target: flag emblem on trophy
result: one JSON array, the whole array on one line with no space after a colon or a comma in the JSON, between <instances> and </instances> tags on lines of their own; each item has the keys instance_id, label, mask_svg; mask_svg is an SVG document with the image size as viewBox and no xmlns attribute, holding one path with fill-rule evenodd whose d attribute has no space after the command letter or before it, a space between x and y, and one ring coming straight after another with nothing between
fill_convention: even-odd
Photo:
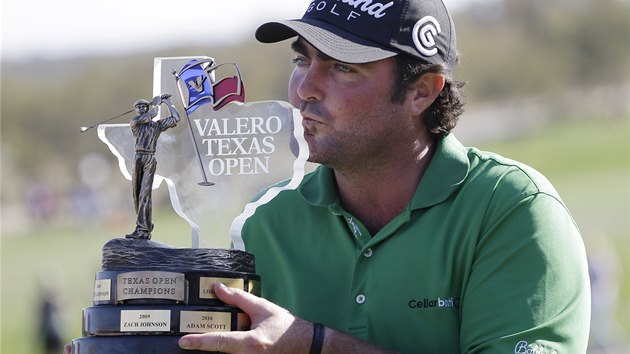
<instances>
[{"instance_id":1,"label":"flag emblem on trophy","mask_svg":"<svg viewBox=\"0 0 630 354\"><path fill-rule=\"evenodd\" d=\"M244 102L244 89L239 70L235 63L225 63L215 64L213 59L208 59L198 60L194 59L188 62L179 72L173 72L176 78L178 88L182 97L187 114L190 114L202 105L211 104L214 111L216 111L220 109L228 103L233 101ZM226 76L218 80L215 79L217 69L222 67L227 68L233 67L234 71L234 76Z\"/></svg>"},{"instance_id":2,"label":"flag emblem on trophy","mask_svg":"<svg viewBox=\"0 0 630 354\"><path fill-rule=\"evenodd\" d=\"M172 74L175 76L177 88L180 94L182 103L186 112L186 116L200 165L203 179L203 181L198 184L204 186L210 186L215 184L208 180L197 142L190 120L190 116L195 110L204 105L210 104L213 110L217 111L232 101L244 103L244 88L238 67L235 63L225 63L215 64L214 59L208 58L199 60L193 59L187 62L179 72L173 69ZM216 80L217 69L233 68L234 71L232 76L224 76L220 80Z\"/></svg>"}]
</instances>

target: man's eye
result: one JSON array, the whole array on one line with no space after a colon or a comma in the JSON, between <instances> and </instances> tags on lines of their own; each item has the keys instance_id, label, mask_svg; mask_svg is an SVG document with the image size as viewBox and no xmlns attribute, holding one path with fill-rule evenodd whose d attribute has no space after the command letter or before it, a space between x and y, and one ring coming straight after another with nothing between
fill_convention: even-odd
<instances>
[{"instance_id":1,"label":"man's eye","mask_svg":"<svg viewBox=\"0 0 630 354\"><path fill-rule=\"evenodd\" d=\"M292 63L297 66L305 65L306 64L306 60L304 58L300 57L297 57L292 59Z\"/></svg>"},{"instance_id":2,"label":"man's eye","mask_svg":"<svg viewBox=\"0 0 630 354\"><path fill-rule=\"evenodd\" d=\"M335 69L341 72L348 73L354 72L354 69L347 65L339 63L338 63L336 64L335 65Z\"/></svg>"}]
</instances>

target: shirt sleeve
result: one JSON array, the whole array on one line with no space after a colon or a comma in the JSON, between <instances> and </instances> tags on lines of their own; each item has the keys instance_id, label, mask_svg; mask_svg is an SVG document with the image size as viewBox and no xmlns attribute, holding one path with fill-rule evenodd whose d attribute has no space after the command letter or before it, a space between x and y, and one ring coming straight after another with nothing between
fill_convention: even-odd
<instances>
[{"instance_id":1,"label":"shirt sleeve","mask_svg":"<svg viewBox=\"0 0 630 354\"><path fill-rule=\"evenodd\" d=\"M517 204L494 216L487 216L486 227L478 242L473 266L462 298L461 317L461 353L538 353L542 354L563 353L585 353L588 340L590 317L590 289L585 251L579 231L564 204L554 195L540 192L524 197Z\"/></svg>"},{"instance_id":2,"label":"shirt sleeve","mask_svg":"<svg viewBox=\"0 0 630 354\"><path fill-rule=\"evenodd\" d=\"M154 117L157 115L158 111L157 107L154 107L142 114L136 116L131 120L130 124L132 127L138 124L144 124L149 123L152 119Z\"/></svg>"},{"instance_id":3,"label":"shirt sleeve","mask_svg":"<svg viewBox=\"0 0 630 354\"><path fill-rule=\"evenodd\" d=\"M158 121L160 125L160 130L163 131L176 126L178 122L178 121L175 117L171 116L170 117L164 118L163 118Z\"/></svg>"}]
</instances>

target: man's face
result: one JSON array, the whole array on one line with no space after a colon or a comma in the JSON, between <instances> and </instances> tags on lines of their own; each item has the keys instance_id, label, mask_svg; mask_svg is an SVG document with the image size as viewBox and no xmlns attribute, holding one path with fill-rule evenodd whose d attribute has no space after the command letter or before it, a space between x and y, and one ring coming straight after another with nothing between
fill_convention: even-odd
<instances>
[{"instance_id":1,"label":"man's face","mask_svg":"<svg viewBox=\"0 0 630 354\"><path fill-rule=\"evenodd\" d=\"M406 103L392 103L391 96L392 86L396 77L395 60L391 58L364 64L349 64L337 61L324 55L301 38L293 43L295 67L289 83L289 98L292 105L301 110L306 139L310 152L309 161L325 164L340 170L367 167L369 163L379 164L378 159L390 159L395 151L393 144L400 143L401 135L409 132L410 116Z\"/></svg>"},{"instance_id":2,"label":"man's face","mask_svg":"<svg viewBox=\"0 0 630 354\"><path fill-rule=\"evenodd\" d=\"M139 104L135 106L136 113L138 114L142 114L147 112L148 110L148 105L144 104Z\"/></svg>"}]
</instances>

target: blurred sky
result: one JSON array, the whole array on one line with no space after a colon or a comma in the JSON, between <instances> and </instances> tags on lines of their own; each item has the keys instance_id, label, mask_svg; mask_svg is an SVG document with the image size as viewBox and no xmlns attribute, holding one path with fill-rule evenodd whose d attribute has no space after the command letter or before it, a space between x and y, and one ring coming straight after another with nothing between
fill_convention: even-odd
<instances>
[{"instance_id":1,"label":"blurred sky","mask_svg":"<svg viewBox=\"0 0 630 354\"><path fill-rule=\"evenodd\" d=\"M135 50L152 49L180 45L222 45L253 37L253 32L258 25L266 21L301 17L310 0L188 0L179 2L160 0L2 0L1 7L2 59L15 61L42 58L60 58L88 54L113 54ZM443 0L449 9L454 10L466 3L492 0Z\"/></svg>"}]
</instances>

